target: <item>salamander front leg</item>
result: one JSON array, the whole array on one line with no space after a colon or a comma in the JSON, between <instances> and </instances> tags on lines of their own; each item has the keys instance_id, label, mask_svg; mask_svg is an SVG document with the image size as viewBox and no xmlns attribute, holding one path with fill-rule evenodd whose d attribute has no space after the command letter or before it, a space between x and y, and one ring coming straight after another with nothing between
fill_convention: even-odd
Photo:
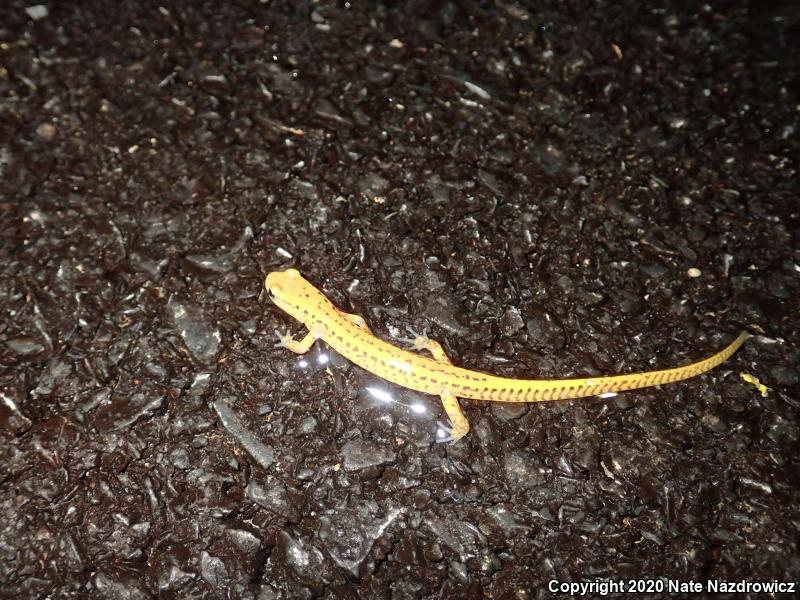
<instances>
[{"instance_id":1,"label":"salamander front leg","mask_svg":"<svg viewBox=\"0 0 800 600\"><path fill-rule=\"evenodd\" d=\"M279 341L275 346L278 347L284 347L298 354L306 354L317 338L316 334L312 331L309 331L300 341L296 341L290 333L281 334L276 331Z\"/></svg>"},{"instance_id":2,"label":"salamander front leg","mask_svg":"<svg viewBox=\"0 0 800 600\"><path fill-rule=\"evenodd\" d=\"M449 434L445 431L441 430L441 434L436 441L442 442L456 441L466 435L469 431L469 423L462 411L457 398L451 391L444 391L440 396L446 413L451 423Z\"/></svg>"}]
</instances>

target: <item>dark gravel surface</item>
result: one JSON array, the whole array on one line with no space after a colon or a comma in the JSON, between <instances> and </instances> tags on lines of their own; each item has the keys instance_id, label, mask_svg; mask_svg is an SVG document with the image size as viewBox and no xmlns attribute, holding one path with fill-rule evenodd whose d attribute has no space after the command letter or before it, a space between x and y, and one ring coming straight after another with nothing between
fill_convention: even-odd
<instances>
[{"instance_id":1,"label":"dark gravel surface","mask_svg":"<svg viewBox=\"0 0 800 600\"><path fill-rule=\"evenodd\" d=\"M643 578L797 581L800 577L798 318L798 150L800 11L793 2L693 2L389 3L51 3L36 5L4 1L0 21L0 577L3 597L188 598L543 598L549 581ZM457 444L434 443L437 422L444 420L439 399L390 387L317 344L304 359L275 346L275 330L302 330L266 299L261 287L265 273L294 265L343 309L363 315L375 333L392 340L428 326L456 364L509 376L551 378L663 368L705 357L746 327L756 335L728 362L701 378L613 397L516 406L463 401L473 431ZM768 386L765 396L742 373Z\"/></svg>"}]
</instances>

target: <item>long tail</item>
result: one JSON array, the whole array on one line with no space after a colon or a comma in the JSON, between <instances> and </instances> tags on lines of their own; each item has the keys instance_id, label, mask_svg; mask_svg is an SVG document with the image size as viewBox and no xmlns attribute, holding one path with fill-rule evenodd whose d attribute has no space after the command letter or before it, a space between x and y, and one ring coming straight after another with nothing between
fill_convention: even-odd
<instances>
[{"instance_id":1,"label":"long tail","mask_svg":"<svg viewBox=\"0 0 800 600\"><path fill-rule=\"evenodd\" d=\"M743 331L734 341L718 353L699 361L675 368L645 372L602 377L555 380L518 380L508 379L497 381L497 387L493 386L488 396L484 392L483 399L511 402L531 402L580 398L614 392L643 388L669 383L697 376L719 365L735 353L750 334Z\"/></svg>"}]
</instances>

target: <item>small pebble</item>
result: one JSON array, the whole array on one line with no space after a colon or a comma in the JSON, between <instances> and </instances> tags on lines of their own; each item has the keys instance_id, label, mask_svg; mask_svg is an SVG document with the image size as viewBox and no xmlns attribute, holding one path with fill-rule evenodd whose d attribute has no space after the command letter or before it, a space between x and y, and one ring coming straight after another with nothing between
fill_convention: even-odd
<instances>
[{"instance_id":1,"label":"small pebble","mask_svg":"<svg viewBox=\"0 0 800 600\"><path fill-rule=\"evenodd\" d=\"M694 267L687 269L687 275L691 278L699 278L702 274L701 270Z\"/></svg>"},{"instance_id":2,"label":"small pebble","mask_svg":"<svg viewBox=\"0 0 800 600\"><path fill-rule=\"evenodd\" d=\"M45 141L49 141L53 140L56 135L56 128L50 123L42 123L37 127L36 132L39 137Z\"/></svg>"},{"instance_id":3,"label":"small pebble","mask_svg":"<svg viewBox=\"0 0 800 600\"><path fill-rule=\"evenodd\" d=\"M37 21L46 18L49 14L47 6L41 4L25 7L25 11L32 20Z\"/></svg>"}]
</instances>

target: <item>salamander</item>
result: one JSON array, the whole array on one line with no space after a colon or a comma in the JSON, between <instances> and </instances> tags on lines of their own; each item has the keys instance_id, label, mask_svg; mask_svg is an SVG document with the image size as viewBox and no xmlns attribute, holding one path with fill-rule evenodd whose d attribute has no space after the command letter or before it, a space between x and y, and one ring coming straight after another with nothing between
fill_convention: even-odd
<instances>
[{"instance_id":1,"label":"salamander","mask_svg":"<svg viewBox=\"0 0 800 600\"><path fill-rule=\"evenodd\" d=\"M469 432L469 424L460 407L458 398L504 402L533 402L581 398L661 385L697 376L717 366L729 358L742 344L749 334L743 331L726 347L717 353L696 362L669 369L607 376L549 380L532 380L501 377L459 367L452 364L440 344L424 335L417 335L412 342L413 350L430 352L431 358L397 347L373 335L364 319L359 315L347 313L339 309L294 268L269 273L264 282L265 288L275 305L308 327L308 333L299 341L288 334L279 335L279 345L299 354L306 353L317 339L321 339L346 358L362 368L390 382L421 392L440 396L451 425L450 433L442 441L457 441Z\"/></svg>"}]
</instances>

